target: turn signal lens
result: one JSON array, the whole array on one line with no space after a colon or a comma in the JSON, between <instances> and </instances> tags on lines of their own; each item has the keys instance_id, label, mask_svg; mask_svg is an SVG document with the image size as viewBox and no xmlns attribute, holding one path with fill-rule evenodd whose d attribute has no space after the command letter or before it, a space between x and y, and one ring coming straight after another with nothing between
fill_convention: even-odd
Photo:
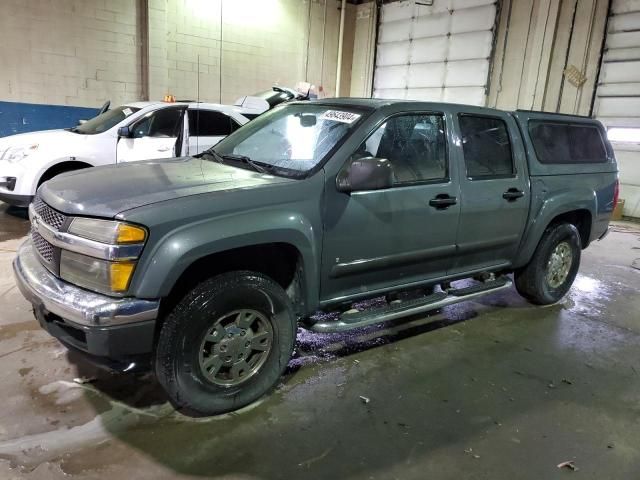
<instances>
[{"instance_id":1,"label":"turn signal lens","mask_svg":"<svg viewBox=\"0 0 640 480\"><path fill-rule=\"evenodd\" d=\"M134 243L140 243L144 241L146 237L146 230L140 227L132 225L120 223L118 226L117 238L116 242L119 244Z\"/></svg>"},{"instance_id":2,"label":"turn signal lens","mask_svg":"<svg viewBox=\"0 0 640 480\"><path fill-rule=\"evenodd\" d=\"M117 263L111 263L110 266L111 273L110 277L111 289L114 292L123 292L127 290L135 267L135 263L129 262L121 262Z\"/></svg>"},{"instance_id":3,"label":"turn signal lens","mask_svg":"<svg viewBox=\"0 0 640 480\"><path fill-rule=\"evenodd\" d=\"M146 239L147 233L143 227L127 224L122 222L90 218L76 217L73 220L68 230L69 233L85 238L108 244L117 244L140 243Z\"/></svg>"}]
</instances>

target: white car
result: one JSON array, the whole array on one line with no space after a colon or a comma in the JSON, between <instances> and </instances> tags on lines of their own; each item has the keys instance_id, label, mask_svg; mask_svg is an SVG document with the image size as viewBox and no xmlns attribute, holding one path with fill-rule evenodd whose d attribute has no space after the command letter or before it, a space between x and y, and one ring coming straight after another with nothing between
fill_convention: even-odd
<instances>
[{"instance_id":1,"label":"white car","mask_svg":"<svg viewBox=\"0 0 640 480\"><path fill-rule=\"evenodd\" d=\"M191 103L137 102L114 108L73 128L26 133L0 138L0 201L17 206L27 206L31 201L39 185L61 173L81 168L148 159L167 158L200 153L213 146L223 138L270 107L266 101L247 96L240 105L232 106L202 103Z\"/></svg>"}]
</instances>

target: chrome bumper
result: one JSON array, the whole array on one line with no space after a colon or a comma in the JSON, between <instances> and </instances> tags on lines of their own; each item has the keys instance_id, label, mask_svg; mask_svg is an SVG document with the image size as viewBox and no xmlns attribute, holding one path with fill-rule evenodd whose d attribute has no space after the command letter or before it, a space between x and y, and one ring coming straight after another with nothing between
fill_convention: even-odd
<instances>
[{"instance_id":1,"label":"chrome bumper","mask_svg":"<svg viewBox=\"0 0 640 480\"><path fill-rule=\"evenodd\" d=\"M35 308L41 308L60 317L65 320L84 326L104 326L119 325L156 319L158 314L159 301L130 298L114 298L88 291L70 284L59 279L49 272L40 262L31 241L27 240L20 247L13 265L17 285L27 300L33 304Z\"/></svg>"}]
</instances>

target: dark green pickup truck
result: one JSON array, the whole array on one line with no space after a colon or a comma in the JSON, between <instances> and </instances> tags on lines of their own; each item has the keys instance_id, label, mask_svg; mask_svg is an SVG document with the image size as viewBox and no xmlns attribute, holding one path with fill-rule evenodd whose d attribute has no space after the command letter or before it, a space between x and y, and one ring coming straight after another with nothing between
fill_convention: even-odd
<instances>
[{"instance_id":1,"label":"dark green pickup truck","mask_svg":"<svg viewBox=\"0 0 640 480\"><path fill-rule=\"evenodd\" d=\"M199 157L131 163L69 173L43 184L30 208L32 231L13 264L18 284L43 327L66 345L112 368L127 371L151 365L175 406L204 414L215 414L239 408L259 398L276 384L293 351L298 326L318 332L335 332L420 313L513 286L535 304L558 302L567 292L577 274L582 249L606 234L618 190L616 161L602 125L589 118L522 111L509 112L461 105L363 99L333 99L282 105L254 120ZM349 307L354 301L385 296L389 301L361 312ZM314 321L316 311L340 311L332 320ZM472 279L459 288L452 287L452 280Z\"/></svg>"}]
</instances>

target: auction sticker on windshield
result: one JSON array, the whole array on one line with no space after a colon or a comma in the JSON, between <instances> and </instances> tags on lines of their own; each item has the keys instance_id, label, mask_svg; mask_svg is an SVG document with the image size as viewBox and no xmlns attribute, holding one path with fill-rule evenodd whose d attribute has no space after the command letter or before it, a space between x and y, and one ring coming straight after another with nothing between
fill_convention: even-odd
<instances>
[{"instance_id":1,"label":"auction sticker on windshield","mask_svg":"<svg viewBox=\"0 0 640 480\"><path fill-rule=\"evenodd\" d=\"M354 122L359 119L361 115L354 113L345 111L333 110L328 110L321 115L320 119L323 120L336 121L350 124Z\"/></svg>"},{"instance_id":2,"label":"auction sticker on windshield","mask_svg":"<svg viewBox=\"0 0 640 480\"><path fill-rule=\"evenodd\" d=\"M128 116L132 114L134 112L129 108L125 108L123 111L124 115L128 117Z\"/></svg>"}]
</instances>

